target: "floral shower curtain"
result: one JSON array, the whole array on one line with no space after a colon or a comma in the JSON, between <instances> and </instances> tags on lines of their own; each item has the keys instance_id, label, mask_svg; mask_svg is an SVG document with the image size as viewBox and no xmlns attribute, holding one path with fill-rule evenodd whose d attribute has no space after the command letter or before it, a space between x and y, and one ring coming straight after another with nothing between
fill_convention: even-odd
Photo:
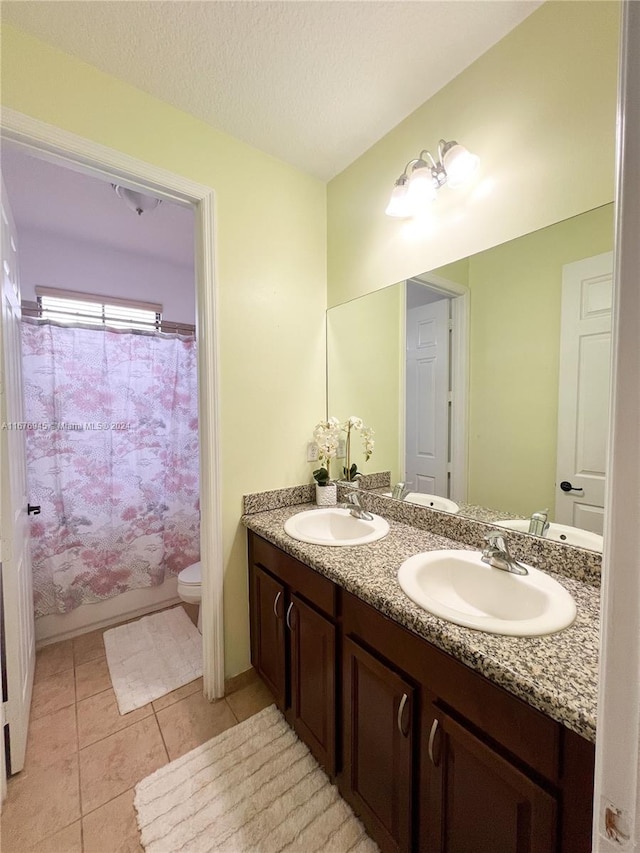
<instances>
[{"instance_id":1,"label":"floral shower curtain","mask_svg":"<svg viewBox=\"0 0 640 853\"><path fill-rule=\"evenodd\" d=\"M36 616L68 612L77 606L109 598L131 589L161 585L167 571L175 573L199 559L199 457L198 453L196 345L193 337L70 326L24 319L22 329L29 501L42 507L39 515L31 516L30 527Z\"/></svg>"}]
</instances>

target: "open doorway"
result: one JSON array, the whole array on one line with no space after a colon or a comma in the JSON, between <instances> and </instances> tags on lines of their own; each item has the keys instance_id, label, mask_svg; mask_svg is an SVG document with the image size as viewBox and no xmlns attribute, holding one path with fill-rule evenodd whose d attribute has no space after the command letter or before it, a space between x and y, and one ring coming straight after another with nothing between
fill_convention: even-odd
<instances>
[{"instance_id":1,"label":"open doorway","mask_svg":"<svg viewBox=\"0 0 640 853\"><path fill-rule=\"evenodd\" d=\"M64 165L73 170L160 199L163 203L172 201L194 210L196 290L196 322L198 343L197 368L200 450L200 482L202 491L200 545L202 559L203 617L204 694L210 699L224 695L222 602L222 556L220 528L217 405L217 381L215 287L213 272L213 194L211 190L149 165L7 110L4 116L3 136L39 159ZM30 620L6 620L4 643L8 665L23 682L28 682L33 672L33 610ZM24 590L5 588L5 615L15 613L20 594L25 601ZM26 701L18 711L22 716L26 733L29 687L21 694ZM20 459L14 459L15 467L19 467ZM26 504L20 511L27 513Z\"/></svg>"},{"instance_id":2,"label":"open doorway","mask_svg":"<svg viewBox=\"0 0 640 853\"><path fill-rule=\"evenodd\" d=\"M193 209L114 187L108 182L35 158L8 143L3 150L3 177L16 228L21 291L22 383L25 429L31 559L38 645L64 640L174 603L178 598L177 573L200 560Z\"/></svg>"}]
</instances>

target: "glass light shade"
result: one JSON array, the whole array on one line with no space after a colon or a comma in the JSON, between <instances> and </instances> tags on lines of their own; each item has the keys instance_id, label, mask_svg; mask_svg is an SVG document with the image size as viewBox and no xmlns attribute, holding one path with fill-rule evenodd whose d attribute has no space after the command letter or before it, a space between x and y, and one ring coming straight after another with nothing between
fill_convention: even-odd
<instances>
[{"instance_id":1,"label":"glass light shade","mask_svg":"<svg viewBox=\"0 0 640 853\"><path fill-rule=\"evenodd\" d=\"M392 192L389 202L385 211L386 215L396 218L408 218L413 214L413 210L409 202L408 195L408 184L406 181L402 183L396 183Z\"/></svg>"},{"instance_id":2,"label":"glass light shade","mask_svg":"<svg viewBox=\"0 0 640 853\"><path fill-rule=\"evenodd\" d=\"M436 198L436 190L431 167L426 164L423 166L419 166L413 170L409 179L407 192L408 200L414 212L427 205Z\"/></svg>"},{"instance_id":3,"label":"glass light shade","mask_svg":"<svg viewBox=\"0 0 640 853\"><path fill-rule=\"evenodd\" d=\"M443 163L447 176L447 183L450 187L454 188L462 186L471 178L479 163L479 157L471 153L463 146L457 143L450 148L446 152L443 157Z\"/></svg>"},{"instance_id":4,"label":"glass light shade","mask_svg":"<svg viewBox=\"0 0 640 853\"><path fill-rule=\"evenodd\" d=\"M160 205L161 200L152 196L147 195L118 185L112 184L114 191L132 211L136 212L139 216L146 212L153 210Z\"/></svg>"}]
</instances>

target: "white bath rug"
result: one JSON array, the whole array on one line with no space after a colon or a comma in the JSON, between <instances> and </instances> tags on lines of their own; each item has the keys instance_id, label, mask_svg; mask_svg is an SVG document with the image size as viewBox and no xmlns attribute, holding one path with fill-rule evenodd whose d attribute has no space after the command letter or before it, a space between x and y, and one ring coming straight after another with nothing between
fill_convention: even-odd
<instances>
[{"instance_id":1,"label":"white bath rug","mask_svg":"<svg viewBox=\"0 0 640 853\"><path fill-rule=\"evenodd\" d=\"M106 631L103 635L108 666L120 713L125 714L150 702L194 680L203 674L202 661L202 637L181 606L179 606Z\"/></svg>"},{"instance_id":2,"label":"white bath rug","mask_svg":"<svg viewBox=\"0 0 640 853\"><path fill-rule=\"evenodd\" d=\"M227 853L348 853L376 853L378 847L366 834L362 825L275 706L270 707L161 768L136 786L134 803L145 853L163 853L223 851Z\"/></svg>"}]
</instances>

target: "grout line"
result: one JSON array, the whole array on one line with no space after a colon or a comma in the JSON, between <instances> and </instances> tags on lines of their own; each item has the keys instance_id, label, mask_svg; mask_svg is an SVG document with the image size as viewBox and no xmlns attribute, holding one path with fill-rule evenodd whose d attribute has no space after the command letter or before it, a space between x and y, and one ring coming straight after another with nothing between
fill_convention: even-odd
<instances>
[{"instance_id":1,"label":"grout line","mask_svg":"<svg viewBox=\"0 0 640 853\"><path fill-rule=\"evenodd\" d=\"M80 850L84 852L84 823L83 819L84 815L84 806L82 798L82 774L80 771L80 723L78 713L78 700L76 695L75 707L76 717L76 743L78 755L78 793L80 804Z\"/></svg>"},{"instance_id":2,"label":"grout line","mask_svg":"<svg viewBox=\"0 0 640 853\"><path fill-rule=\"evenodd\" d=\"M101 660L106 660L106 654L101 654L94 657L74 664L74 668L85 666L88 664L94 664Z\"/></svg>"},{"instance_id":3,"label":"grout line","mask_svg":"<svg viewBox=\"0 0 640 853\"><path fill-rule=\"evenodd\" d=\"M172 759L170 757L168 748L160 722L158 719L156 711L152 704L153 713L160 735L166 754L167 758L167 762L171 762Z\"/></svg>"},{"instance_id":4,"label":"grout line","mask_svg":"<svg viewBox=\"0 0 640 853\"><path fill-rule=\"evenodd\" d=\"M146 719L148 719L154 714L152 713L138 719L99 738L90 742L79 748L79 753L84 751L110 738L123 732Z\"/></svg>"},{"instance_id":5,"label":"grout line","mask_svg":"<svg viewBox=\"0 0 640 853\"><path fill-rule=\"evenodd\" d=\"M66 667L63 669L57 670L48 674L44 676L36 676L34 673L34 685L37 683L41 683L50 679L60 676L74 668L73 664L71 667Z\"/></svg>"},{"instance_id":6,"label":"grout line","mask_svg":"<svg viewBox=\"0 0 640 853\"><path fill-rule=\"evenodd\" d=\"M106 806L112 802L130 791L134 791L136 786L137 785L133 785L133 786L122 791L89 811L83 814L81 820L91 815L100 809Z\"/></svg>"},{"instance_id":7,"label":"grout line","mask_svg":"<svg viewBox=\"0 0 640 853\"><path fill-rule=\"evenodd\" d=\"M98 738L78 748L80 752L87 749L133 726L155 714L151 702L143 708L150 707L151 709L151 713L128 722L127 724ZM139 707L130 713L134 713L143 709ZM123 719L128 715L118 715ZM97 696L108 691L103 691L99 694L93 694ZM78 728L78 740L79 738L79 726ZM87 697L91 699L95 697ZM88 700L80 700L84 702Z\"/></svg>"},{"instance_id":8,"label":"grout line","mask_svg":"<svg viewBox=\"0 0 640 853\"><path fill-rule=\"evenodd\" d=\"M84 826L83 819L84 815L82 783L80 752L79 723L78 707L77 692L76 693L76 700L74 704L76 724L76 735L78 766L78 787L79 793L80 821L80 850L84 853L85 849L84 838ZM75 676L75 666L74 668L74 678ZM74 653L74 662L75 660L75 651Z\"/></svg>"},{"instance_id":9,"label":"grout line","mask_svg":"<svg viewBox=\"0 0 640 853\"><path fill-rule=\"evenodd\" d=\"M76 701L74 705L76 728L76 741L77 751L78 783L80 815L82 820L83 809L82 792L82 779L80 769L80 751L79 732L78 709L78 702ZM81 826L81 842L82 840L82 824Z\"/></svg>"},{"instance_id":10,"label":"grout line","mask_svg":"<svg viewBox=\"0 0 640 853\"><path fill-rule=\"evenodd\" d=\"M236 721L236 725L240 723L240 721L226 697L223 697L230 711L231 711L232 715Z\"/></svg>"}]
</instances>

